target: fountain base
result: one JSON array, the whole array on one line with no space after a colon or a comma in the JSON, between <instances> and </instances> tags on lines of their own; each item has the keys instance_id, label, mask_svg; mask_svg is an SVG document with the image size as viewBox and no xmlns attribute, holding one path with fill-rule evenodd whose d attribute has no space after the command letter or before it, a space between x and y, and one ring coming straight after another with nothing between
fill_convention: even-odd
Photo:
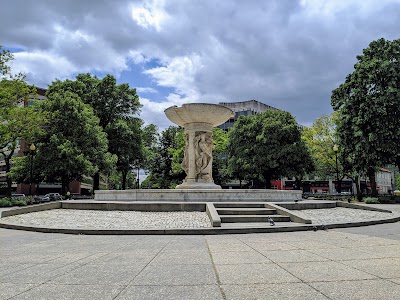
<instances>
[{"instance_id":1,"label":"fountain base","mask_svg":"<svg viewBox=\"0 0 400 300\"><path fill-rule=\"evenodd\" d=\"M175 187L177 188L174 189L186 189L184 190L191 189L196 189L194 190L201 189L222 189L221 186L214 184L216 183L210 182L190 182L184 181L183 183Z\"/></svg>"}]
</instances>

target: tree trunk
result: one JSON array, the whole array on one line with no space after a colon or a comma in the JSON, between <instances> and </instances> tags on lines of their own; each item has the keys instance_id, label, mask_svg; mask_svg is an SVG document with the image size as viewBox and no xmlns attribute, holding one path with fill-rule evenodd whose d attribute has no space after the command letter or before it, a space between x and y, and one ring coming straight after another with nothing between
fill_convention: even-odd
<instances>
[{"instance_id":1,"label":"tree trunk","mask_svg":"<svg viewBox=\"0 0 400 300\"><path fill-rule=\"evenodd\" d=\"M65 195L66 185L66 178L64 174L61 179L61 185L62 183L61 191L61 195L65 196L63 195Z\"/></svg>"},{"instance_id":2,"label":"tree trunk","mask_svg":"<svg viewBox=\"0 0 400 300\"><path fill-rule=\"evenodd\" d=\"M126 183L127 175L127 171L123 170L122 172L121 170L122 176L122 185L121 189L124 190L126 189Z\"/></svg>"},{"instance_id":3,"label":"tree trunk","mask_svg":"<svg viewBox=\"0 0 400 300\"><path fill-rule=\"evenodd\" d=\"M8 156L4 155L3 154L6 166L6 175L7 191L6 193L7 197L11 197L12 191L12 181L10 177L9 178L10 166L10 160Z\"/></svg>"},{"instance_id":4,"label":"tree trunk","mask_svg":"<svg viewBox=\"0 0 400 300\"><path fill-rule=\"evenodd\" d=\"M101 189L100 188L100 173L98 172L94 174L93 179L93 193L97 190Z\"/></svg>"},{"instance_id":5,"label":"tree trunk","mask_svg":"<svg viewBox=\"0 0 400 300\"><path fill-rule=\"evenodd\" d=\"M267 189L271 189L271 178L272 178L270 174L263 174L263 175L265 182L265 188Z\"/></svg>"},{"instance_id":6,"label":"tree trunk","mask_svg":"<svg viewBox=\"0 0 400 300\"><path fill-rule=\"evenodd\" d=\"M12 181L10 177L9 178L9 174L11 167L10 161L14 153L14 149L13 148L7 156L4 152L0 152L3 156L5 162L6 168L6 177L7 189L6 193L7 197L11 197L12 191Z\"/></svg>"},{"instance_id":7,"label":"tree trunk","mask_svg":"<svg viewBox=\"0 0 400 300\"><path fill-rule=\"evenodd\" d=\"M371 187L371 196L373 197L377 197L378 195L376 182L375 175L375 170L371 167L369 167L367 171L367 174L369 178Z\"/></svg>"},{"instance_id":8,"label":"tree trunk","mask_svg":"<svg viewBox=\"0 0 400 300\"><path fill-rule=\"evenodd\" d=\"M338 184L337 193L340 194L341 193L341 189L342 179L339 179L337 183Z\"/></svg>"},{"instance_id":9,"label":"tree trunk","mask_svg":"<svg viewBox=\"0 0 400 300\"><path fill-rule=\"evenodd\" d=\"M358 201L361 201L362 199L362 193L360 187L359 180L359 176L356 176L354 180L356 187L356 197Z\"/></svg>"},{"instance_id":10,"label":"tree trunk","mask_svg":"<svg viewBox=\"0 0 400 300\"><path fill-rule=\"evenodd\" d=\"M35 194L38 195L40 195L40 184L38 183L37 182L36 187Z\"/></svg>"}]
</instances>

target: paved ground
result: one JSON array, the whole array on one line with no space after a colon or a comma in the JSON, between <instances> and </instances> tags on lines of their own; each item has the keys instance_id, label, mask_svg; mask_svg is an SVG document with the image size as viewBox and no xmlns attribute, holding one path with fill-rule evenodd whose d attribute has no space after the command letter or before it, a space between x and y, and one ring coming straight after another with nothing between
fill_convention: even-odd
<instances>
[{"instance_id":1,"label":"paved ground","mask_svg":"<svg viewBox=\"0 0 400 300\"><path fill-rule=\"evenodd\" d=\"M400 223L346 229L310 232L205 236L96 236L49 234L0 229L0 299L297 299L400 299ZM400 206L386 206L381 206L400 212Z\"/></svg>"}]
</instances>

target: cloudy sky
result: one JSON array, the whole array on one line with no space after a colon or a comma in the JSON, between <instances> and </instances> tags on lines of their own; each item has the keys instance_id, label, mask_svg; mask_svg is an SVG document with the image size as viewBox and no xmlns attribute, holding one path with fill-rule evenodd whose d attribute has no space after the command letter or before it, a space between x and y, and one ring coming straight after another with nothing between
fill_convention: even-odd
<instances>
[{"instance_id":1,"label":"cloudy sky","mask_svg":"<svg viewBox=\"0 0 400 300\"><path fill-rule=\"evenodd\" d=\"M330 100L331 91L337 87L352 70L358 54L372 41L381 37L391 40L400 38L400 0L190 0L152 0L136 1L114 0L2 0L0 6L0 44L14 53L13 70L25 72L30 83L44 88L55 79L73 79L78 73L89 72L101 77L108 73L115 75L119 83L128 82L131 87L136 87L143 106L140 116L148 123L154 123L163 128L172 125L162 112L165 108L187 102L229 102L255 99L272 106L291 112L300 124L309 125L319 116L331 113Z\"/></svg>"}]
</instances>

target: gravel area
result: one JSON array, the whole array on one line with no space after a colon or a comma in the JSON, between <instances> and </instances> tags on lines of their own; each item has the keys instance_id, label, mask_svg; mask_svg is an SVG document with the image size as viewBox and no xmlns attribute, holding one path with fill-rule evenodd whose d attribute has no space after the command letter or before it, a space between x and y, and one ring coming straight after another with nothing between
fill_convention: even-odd
<instances>
[{"instance_id":1,"label":"gravel area","mask_svg":"<svg viewBox=\"0 0 400 300\"><path fill-rule=\"evenodd\" d=\"M122 229L149 229L172 228L207 228L212 227L206 212L152 212L130 211L110 211L88 210L58 209L29 213L2 218L3 221L21 225L50 227L59 228L69 228Z\"/></svg>"},{"instance_id":2,"label":"gravel area","mask_svg":"<svg viewBox=\"0 0 400 300\"><path fill-rule=\"evenodd\" d=\"M393 216L393 213L388 213L375 211L371 211L358 209L354 209L339 207L334 208L326 209L314 209L298 210L292 211L296 214L302 217L307 219L311 219L313 223L320 224L338 223L351 222L355 222L360 221L381 219L391 217Z\"/></svg>"},{"instance_id":3,"label":"gravel area","mask_svg":"<svg viewBox=\"0 0 400 300\"><path fill-rule=\"evenodd\" d=\"M111 211L89 210L57 209L49 210L18 215L2 218L1 220L10 223L31 226L62 228L109 229L158 229L163 228L167 229L200 228L212 228L211 224L206 212L152 212L130 211ZM381 219L393 216L391 213L337 207L328 209L317 209L295 210L294 213L306 219L311 219L313 224L323 224L353 222L368 220Z\"/></svg>"}]
</instances>

